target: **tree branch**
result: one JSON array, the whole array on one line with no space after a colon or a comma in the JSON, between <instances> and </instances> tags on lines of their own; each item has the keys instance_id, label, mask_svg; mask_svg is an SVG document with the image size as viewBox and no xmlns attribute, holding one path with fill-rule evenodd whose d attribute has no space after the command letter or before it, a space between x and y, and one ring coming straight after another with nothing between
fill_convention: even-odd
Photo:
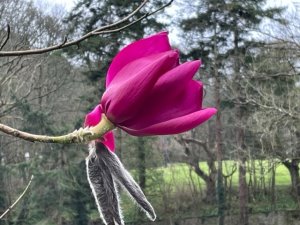
<instances>
[{"instance_id":1,"label":"tree branch","mask_svg":"<svg viewBox=\"0 0 300 225\"><path fill-rule=\"evenodd\" d=\"M0 220L3 219L4 216L12 210L15 206L22 198L26 193L28 190L31 184L34 177L33 175L32 175L29 182L23 192L13 204L0 216Z\"/></svg>"},{"instance_id":2,"label":"tree branch","mask_svg":"<svg viewBox=\"0 0 300 225\"><path fill-rule=\"evenodd\" d=\"M237 168L236 162L232 168L231 172L226 175L224 173L223 176L224 178L228 178L232 176L234 176L232 175L236 172Z\"/></svg>"},{"instance_id":3,"label":"tree branch","mask_svg":"<svg viewBox=\"0 0 300 225\"><path fill-rule=\"evenodd\" d=\"M70 46L77 45L78 45L83 41L89 38L94 36L106 34L113 33L120 31L136 23L149 16L154 14L168 6L174 1L172 0L170 1L161 7L154 11L149 13L144 14L144 15L137 19L127 24L120 26L122 27L116 27L119 26L119 25L129 21L129 19L139 12L141 8L145 6L145 4L150 0L144 0L134 11L122 19L116 22L96 29L90 32L75 40L71 41L67 41L66 37L62 43L51 46L45 48L37 49L32 49L16 51L0 51L0 57L15 56L31 55L35 54L39 54L49 52L55 50L62 49Z\"/></svg>"},{"instance_id":4,"label":"tree branch","mask_svg":"<svg viewBox=\"0 0 300 225\"><path fill-rule=\"evenodd\" d=\"M196 174L202 178L205 182L209 182L211 179L211 177L205 172L203 172L205 171L201 169L198 162L195 163L189 162L190 165Z\"/></svg>"},{"instance_id":5,"label":"tree branch","mask_svg":"<svg viewBox=\"0 0 300 225\"><path fill-rule=\"evenodd\" d=\"M182 140L188 143L194 143L199 145L202 146L208 157L209 157L214 160L215 160L216 157L215 156L208 148L207 143L203 141L197 139L191 138L182 138Z\"/></svg>"},{"instance_id":6,"label":"tree branch","mask_svg":"<svg viewBox=\"0 0 300 225\"><path fill-rule=\"evenodd\" d=\"M24 140L32 142L55 143L67 144L74 143L81 143L90 141L101 137L106 133L111 130L115 128L115 126L108 120L104 114L102 114L102 118L101 120L96 126L92 127L80 128L80 129L68 134L60 136L54 136L38 135L25 132L12 128L3 124L0 124L0 131L1 131L7 134Z\"/></svg>"}]
</instances>

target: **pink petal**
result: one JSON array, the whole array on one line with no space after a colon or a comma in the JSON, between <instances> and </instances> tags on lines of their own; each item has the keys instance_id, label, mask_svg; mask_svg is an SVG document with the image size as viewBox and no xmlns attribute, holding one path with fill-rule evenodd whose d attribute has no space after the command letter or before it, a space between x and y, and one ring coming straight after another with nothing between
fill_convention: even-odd
<instances>
[{"instance_id":1,"label":"pink petal","mask_svg":"<svg viewBox=\"0 0 300 225\"><path fill-rule=\"evenodd\" d=\"M193 77L198 70L201 65L201 61L200 60L197 60L193 61L184 63L169 71L159 78L159 79L155 85L153 91L155 93L159 93L159 96L163 90L165 92L169 90L177 90L177 88L180 88L185 86ZM168 95L170 94L172 93L168 93Z\"/></svg>"},{"instance_id":2,"label":"pink petal","mask_svg":"<svg viewBox=\"0 0 300 225\"><path fill-rule=\"evenodd\" d=\"M203 88L202 83L193 80L189 80L188 84L184 84L182 81L183 87L177 88L176 86L169 92L167 88L165 94L158 95L154 92L145 105L140 111L139 114L130 120L126 121L118 125L125 127L131 128L137 130L143 129L149 126L166 121L179 117L201 110L202 106ZM175 94L171 94L173 90Z\"/></svg>"},{"instance_id":3,"label":"pink petal","mask_svg":"<svg viewBox=\"0 0 300 225\"><path fill-rule=\"evenodd\" d=\"M137 41L130 44L124 48L116 55L111 64L108 70L106 81L106 87L108 87L111 82L117 74L124 66L137 59L162 52L171 50L171 48L168 39L168 32L162 32L157 34Z\"/></svg>"},{"instance_id":4,"label":"pink petal","mask_svg":"<svg viewBox=\"0 0 300 225\"><path fill-rule=\"evenodd\" d=\"M155 54L135 60L123 67L118 73L107 89L115 88L120 86L125 82L134 82L134 78L136 80L139 75L139 79L143 80L147 73L153 74L152 70L159 70L159 76L163 76L166 72L178 66L179 62L179 54L177 50L171 50L161 53ZM166 61L166 65L162 64L163 61ZM155 82L158 80L156 78Z\"/></svg>"},{"instance_id":5,"label":"pink petal","mask_svg":"<svg viewBox=\"0 0 300 225\"><path fill-rule=\"evenodd\" d=\"M135 117L141 107L145 106L145 101L151 92L152 89L159 77L176 66L178 62L178 51L169 51L153 55L133 61L122 69L105 92L102 98L101 103L104 112L111 122L118 124L124 121ZM132 68L141 68L138 70L131 74Z\"/></svg>"},{"instance_id":6,"label":"pink petal","mask_svg":"<svg viewBox=\"0 0 300 225\"><path fill-rule=\"evenodd\" d=\"M110 131L104 135L100 140L110 151L114 152L115 150L115 144L113 131Z\"/></svg>"},{"instance_id":7,"label":"pink petal","mask_svg":"<svg viewBox=\"0 0 300 225\"><path fill-rule=\"evenodd\" d=\"M100 105L97 105L93 110L86 115L85 119L84 126L90 126L88 127L95 126L100 122L102 113L102 110Z\"/></svg>"},{"instance_id":8,"label":"pink petal","mask_svg":"<svg viewBox=\"0 0 300 225\"><path fill-rule=\"evenodd\" d=\"M214 108L206 108L208 109L203 109L184 116L176 118L166 121L149 126L140 130L136 130L124 127L120 127L123 129L127 132L132 135L140 136L149 135L161 135L176 134L184 132L194 128L199 125L206 121L216 113L218 111Z\"/></svg>"},{"instance_id":9,"label":"pink petal","mask_svg":"<svg viewBox=\"0 0 300 225\"><path fill-rule=\"evenodd\" d=\"M85 120L84 126L90 126L88 127L95 126L100 122L102 115L102 110L100 105L97 105L91 112L86 115ZM97 140L98 141L102 142L110 151L114 152L115 148L114 140L114 136L112 131L106 133L103 137Z\"/></svg>"}]
</instances>

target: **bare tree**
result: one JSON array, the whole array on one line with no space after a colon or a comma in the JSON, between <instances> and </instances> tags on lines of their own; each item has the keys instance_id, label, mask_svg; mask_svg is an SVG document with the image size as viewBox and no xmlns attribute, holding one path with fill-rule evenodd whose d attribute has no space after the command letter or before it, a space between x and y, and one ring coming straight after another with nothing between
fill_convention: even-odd
<instances>
[{"instance_id":1,"label":"bare tree","mask_svg":"<svg viewBox=\"0 0 300 225\"><path fill-rule=\"evenodd\" d=\"M204 136L203 133L210 133L208 132L203 132L203 130L208 130L202 127L191 132L187 133L183 135L179 135L175 137L176 141L181 144L184 150L185 156L182 161L188 164L195 173L202 179L203 179L206 185L206 194L204 200L209 203L215 202L216 198L216 187L217 169L215 163L217 158L215 151L211 150L212 142L209 137L209 134ZM206 160L209 170L207 172L199 166L199 162ZM201 133L202 139L199 139L199 133Z\"/></svg>"}]
</instances>

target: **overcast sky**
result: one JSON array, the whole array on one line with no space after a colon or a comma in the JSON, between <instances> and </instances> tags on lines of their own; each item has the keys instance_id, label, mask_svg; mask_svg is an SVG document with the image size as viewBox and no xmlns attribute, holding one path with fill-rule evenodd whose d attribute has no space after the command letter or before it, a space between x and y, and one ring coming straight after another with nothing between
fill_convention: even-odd
<instances>
[{"instance_id":1,"label":"overcast sky","mask_svg":"<svg viewBox=\"0 0 300 225\"><path fill-rule=\"evenodd\" d=\"M68 11L72 9L72 8L75 4L76 1L77 3L77 0L62 0L64 1L60 0L43 0L50 3L51 4L56 4L61 5ZM37 1L39 0L35 0Z\"/></svg>"},{"instance_id":2,"label":"overcast sky","mask_svg":"<svg viewBox=\"0 0 300 225\"><path fill-rule=\"evenodd\" d=\"M289 9L292 10L296 10L297 4L300 9L300 0L268 0L268 5L277 6L289 6ZM42 1L47 2L51 4L57 4L62 5L66 10L70 11L77 1L78 0L42 0ZM41 1L36 0L36 2L42 2Z\"/></svg>"},{"instance_id":3,"label":"overcast sky","mask_svg":"<svg viewBox=\"0 0 300 225\"><path fill-rule=\"evenodd\" d=\"M55 7L60 11L59 14L63 15L71 10L79 0L34 0L37 6L42 8L43 10L47 9L51 11L51 5L59 5L62 7ZM300 0L267 0L267 4L266 7L272 7L287 6L288 8L288 13L291 14L297 15L300 11ZM168 27L170 36L171 44L176 46L179 45L178 32L178 30L171 27ZM173 4L166 9L167 14L175 14L178 10L178 5L176 4L176 0L175 0ZM202 0L197 0L200 1Z\"/></svg>"}]
</instances>

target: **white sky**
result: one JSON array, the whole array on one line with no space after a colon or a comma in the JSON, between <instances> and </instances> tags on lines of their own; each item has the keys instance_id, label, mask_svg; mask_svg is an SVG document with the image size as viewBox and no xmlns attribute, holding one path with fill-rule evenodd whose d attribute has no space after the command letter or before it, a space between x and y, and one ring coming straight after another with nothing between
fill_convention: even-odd
<instances>
[{"instance_id":1,"label":"white sky","mask_svg":"<svg viewBox=\"0 0 300 225\"><path fill-rule=\"evenodd\" d=\"M43 10L47 9L51 12L52 11L51 6L56 5L61 6L59 7L54 7L56 8L55 12L60 14L62 15L66 15L75 5L79 0L34 0L37 6L41 7ZM288 8L287 12L290 14L298 15L299 17L300 11L300 0L267 0L266 8L267 7L274 7L287 6ZM170 40L172 45L177 46L180 44L178 39L178 30L171 27L169 27ZM175 0L172 5L167 8L166 11L168 15L176 14L177 10L181 10ZM200 1L202 0L197 0Z\"/></svg>"},{"instance_id":2,"label":"white sky","mask_svg":"<svg viewBox=\"0 0 300 225\"><path fill-rule=\"evenodd\" d=\"M70 11L77 1L78 0L41 0L47 2L51 4L55 4L63 6L67 11ZM37 1L39 0L35 0Z\"/></svg>"},{"instance_id":3,"label":"white sky","mask_svg":"<svg viewBox=\"0 0 300 225\"><path fill-rule=\"evenodd\" d=\"M299 8L298 8L300 11L300 0L268 0L267 3L267 5L274 6L289 6L289 9L292 10L296 10L296 8L297 4ZM63 6L67 11L71 10L77 1L78 0L39 0L41 1L35 0L37 2L47 2L50 4L57 4ZM170 8L172 7L171 5ZM176 3L176 0L175 1Z\"/></svg>"}]
</instances>

